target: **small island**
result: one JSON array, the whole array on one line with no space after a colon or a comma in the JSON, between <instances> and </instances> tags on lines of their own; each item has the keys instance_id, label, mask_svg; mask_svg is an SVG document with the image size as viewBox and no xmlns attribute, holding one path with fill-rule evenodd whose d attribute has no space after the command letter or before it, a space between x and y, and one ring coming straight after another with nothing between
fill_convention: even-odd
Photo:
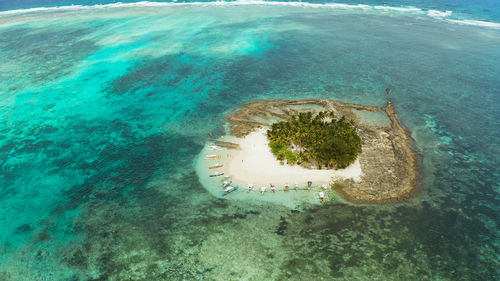
<instances>
[{"instance_id":1,"label":"small island","mask_svg":"<svg viewBox=\"0 0 500 281\"><path fill-rule=\"evenodd\" d=\"M229 197L241 200L260 200L271 201L291 206L306 202L319 202L316 190L327 187L327 194L332 198L358 202L391 202L409 197L416 189L418 181L418 155L413 148L413 140L409 132L398 119L391 100L385 107L369 106L345 103L323 99L279 101L262 101L243 105L228 116L228 135L207 144L200 155L196 170L204 186L215 196L220 196L221 188L221 181L227 180L241 188ZM276 186L281 193L268 189L269 195L260 194L259 189ZM255 189L245 192L249 183ZM293 191L293 187L299 187L297 192ZM217 172L210 169L217 166Z\"/></svg>"}]
</instances>

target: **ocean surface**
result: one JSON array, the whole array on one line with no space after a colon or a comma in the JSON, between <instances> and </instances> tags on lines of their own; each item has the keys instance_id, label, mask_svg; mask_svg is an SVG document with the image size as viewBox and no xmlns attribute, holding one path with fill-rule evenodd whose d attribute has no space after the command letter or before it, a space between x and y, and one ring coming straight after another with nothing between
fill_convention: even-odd
<instances>
[{"instance_id":1,"label":"ocean surface","mask_svg":"<svg viewBox=\"0 0 500 281\"><path fill-rule=\"evenodd\" d=\"M112 1L0 1L0 280L477 280L500 280L500 15L498 1L429 1L345 1L337 3L296 2L116 3ZM216 137L225 134L225 116L240 104L265 99L327 98L369 105L385 105L385 87L389 87L400 119L411 131L421 158L420 188L413 198L394 204L330 204L297 210L261 202L245 202L213 197L201 185L194 171L194 161L211 133Z\"/></svg>"}]
</instances>

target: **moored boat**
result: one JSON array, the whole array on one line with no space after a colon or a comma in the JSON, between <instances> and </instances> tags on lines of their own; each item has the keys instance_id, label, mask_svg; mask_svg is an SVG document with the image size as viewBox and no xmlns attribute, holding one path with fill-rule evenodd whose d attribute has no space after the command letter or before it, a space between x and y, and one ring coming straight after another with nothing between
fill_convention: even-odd
<instances>
[{"instance_id":1,"label":"moored boat","mask_svg":"<svg viewBox=\"0 0 500 281\"><path fill-rule=\"evenodd\" d=\"M231 186L227 187L221 195L221 196L225 196L237 190L240 187L237 185L235 186Z\"/></svg>"},{"instance_id":2,"label":"moored boat","mask_svg":"<svg viewBox=\"0 0 500 281\"><path fill-rule=\"evenodd\" d=\"M254 186L254 184L248 184L248 188L247 193L251 192Z\"/></svg>"},{"instance_id":3,"label":"moored boat","mask_svg":"<svg viewBox=\"0 0 500 281\"><path fill-rule=\"evenodd\" d=\"M220 156L218 155L206 155L206 159L205 157L206 160L216 159L220 159Z\"/></svg>"},{"instance_id":4,"label":"moored boat","mask_svg":"<svg viewBox=\"0 0 500 281\"><path fill-rule=\"evenodd\" d=\"M324 200L325 194L323 190L319 190L318 193L319 198L322 203L324 203Z\"/></svg>"},{"instance_id":5,"label":"moored boat","mask_svg":"<svg viewBox=\"0 0 500 281\"><path fill-rule=\"evenodd\" d=\"M227 175L225 176L219 180L224 181L229 180L231 177L232 176Z\"/></svg>"},{"instance_id":6,"label":"moored boat","mask_svg":"<svg viewBox=\"0 0 500 281\"><path fill-rule=\"evenodd\" d=\"M223 167L223 165L218 163L216 164L215 164L211 166L207 167L210 169L213 169Z\"/></svg>"},{"instance_id":7,"label":"moored boat","mask_svg":"<svg viewBox=\"0 0 500 281\"><path fill-rule=\"evenodd\" d=\"M224 173L222 172L216 172L213 174L208 175L211 177L215 177L224 175Z\"/></svg>"}]
</instances>

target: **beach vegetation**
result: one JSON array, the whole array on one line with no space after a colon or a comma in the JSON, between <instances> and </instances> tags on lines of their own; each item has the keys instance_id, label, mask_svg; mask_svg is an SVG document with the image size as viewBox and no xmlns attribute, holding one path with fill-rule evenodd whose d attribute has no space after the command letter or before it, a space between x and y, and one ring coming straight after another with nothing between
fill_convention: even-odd
<instances>
[{"instance_id":1,"label":"beach vegetation","mask_svg":"<svg viewBox=\"0 0 500 281\"><path fill-rule=\"evenodd\" d=\"M283 121L273 124L270 130L267 131L267 136L270 141L269 145L273 154L282 162L285 158L288 164L293 164L298 163L309 166L313 165L319 168L344 168L352 164L361 152L361 139L357 133L353 122L347 120L343 117L337 119L332 112L320 112L315 115L311 112L306 112L293 115L289 121Z\"/></svg>"},{"instance_id":2,"label":"beach vegetation","mask_svg":"<svg viewBox=\"0 0 500 281\"><path fill-rule=\"evenodd\" d=\"M278 154L284 149L286 149L286 145L281 144L280 142L275 141L271 141L270 140L269 145L271 149L273 154Z\"/></svg>"},{"instance_id":3,"label":"beach vegetation","mask_svg":"<svg viewBox=\"0 0 500 281\"><path fill-rule=\"evenodd\" d=\"M291 150L287 149L285 153L285 157L287 161L287 163L292 165L296 163L297 162L297 158L295 154Z\"/></svg>"},{"instance_id":4,"label":"beach vegetation","mask_svg":"<svg viewBox=\"0 0 500 281\"><path fill-rule=\"evenodd\" d=\"M274 141L270 141L269 144L270 147L272 152L277 158L279 160L284 164L284 160L286 159L286 163L293 165L297 162L297 156L285 145L279 142Z\"/></svg>"}]
</instances>

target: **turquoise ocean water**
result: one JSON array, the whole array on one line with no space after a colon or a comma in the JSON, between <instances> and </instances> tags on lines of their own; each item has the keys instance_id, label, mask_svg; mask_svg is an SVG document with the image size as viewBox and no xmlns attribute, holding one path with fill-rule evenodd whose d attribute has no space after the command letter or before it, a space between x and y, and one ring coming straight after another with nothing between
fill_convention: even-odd
<instances>
[{"instance_id":1,"label":"turquoise ocean water","mask_svg":"<svg viewBox=\"0 0 500 281\"><path fill-rule=\"evenodd\" d=\"M344 4L287 3L138 3L126 4L50 2L2 2L0 17L0 280L498 280L500 276L499 214L500 204L500 21L492 1L469 3L458 1L397 3L394 7L360 2ZM416 197L403 202L384 205L356 204L334 204L298 211L271 204L224 200L213 197L200 185L192 164L211 132L218 136L224 134L225 115L241 103L265 99L328 98L354 103L384 105L386 87L391 87L393 100L402 122L411 130L421 157L421 186Z\"/></svg>"}]
</instances>

